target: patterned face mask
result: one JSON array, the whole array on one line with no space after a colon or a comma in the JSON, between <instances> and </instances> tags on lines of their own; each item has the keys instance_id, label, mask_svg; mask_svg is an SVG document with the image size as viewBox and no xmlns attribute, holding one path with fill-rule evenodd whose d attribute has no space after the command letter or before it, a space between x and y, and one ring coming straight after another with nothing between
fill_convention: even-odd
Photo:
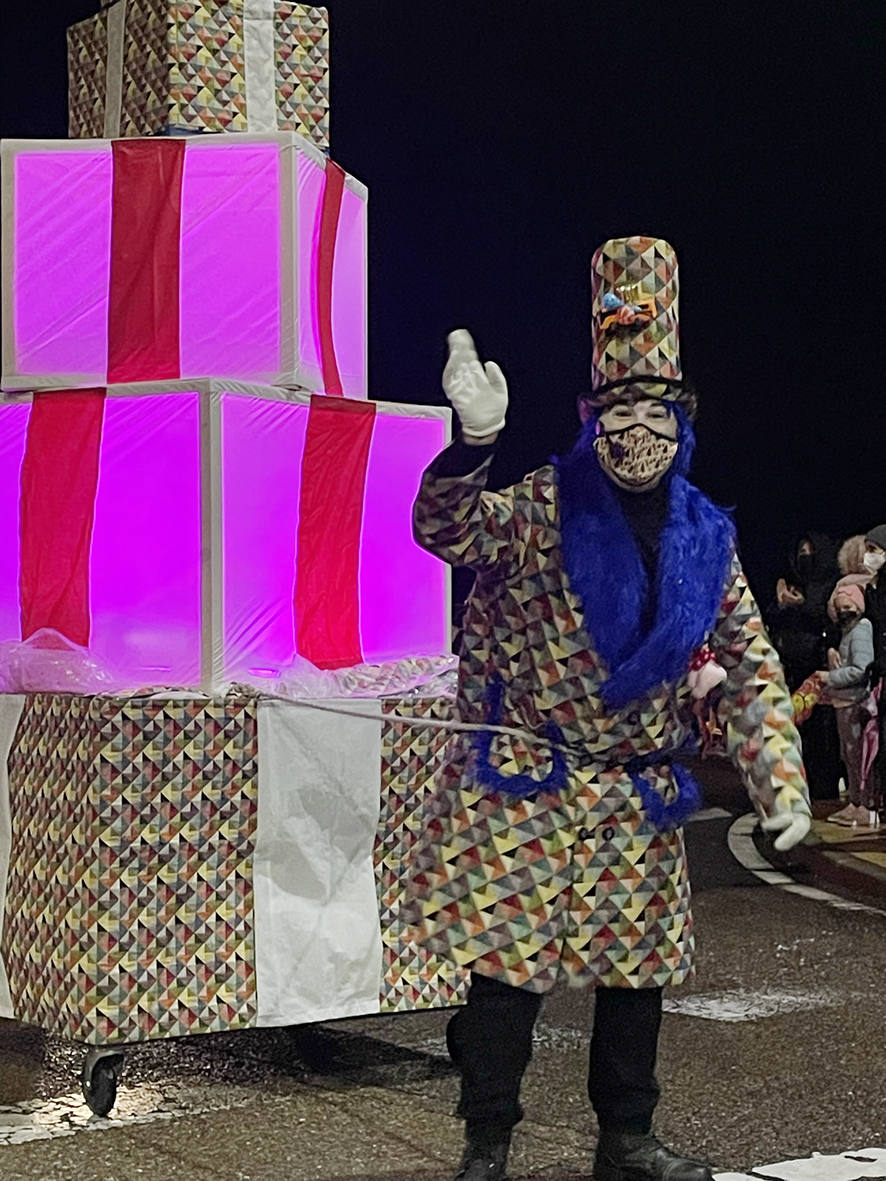
<instances>
[{"instance_id":1,"label":"patterned face mask","mask_svg":"<svg viewBox=\"0 0 886 1181\"><path fill-rule=\"evenodd\" d=\"M632 487L639 488L656 483L672 464L679 446L678 441L658 434L643 424L635 424L624 429L598 435L593 444L601 467L617 482Z\"/></svg>"}]
</instances>

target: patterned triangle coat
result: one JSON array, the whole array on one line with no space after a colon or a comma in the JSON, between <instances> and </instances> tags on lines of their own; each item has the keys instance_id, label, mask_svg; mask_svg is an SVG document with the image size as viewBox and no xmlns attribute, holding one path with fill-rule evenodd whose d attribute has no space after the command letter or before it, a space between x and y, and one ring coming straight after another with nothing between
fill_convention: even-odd
<instances>
[{"instance_id":1,"label":"patterned triangle coat","mask_svg":"<svg viewBox=\"0 0 886 1181\"><path fill-rule=\"evenodd\" d=\"M562 558L556 470L544 466L501 493L484 490L491 456L475 472L453 478L426 471L413 512L418 543L450 564L472 567L477 577L465 610L456 715L461 721L498 723L537 735L538 743L496 734L482 759L497 775L532 777L540 789L524 798L483 787L476 741L461 733L452 736L423 831L414 851L409 915L427 949L481 974L543 994L564 976L573 984L639 987L681 983L692 971L694 948L689 883L682 830L658 831L625 764L641 757L653 763L643 771L644 786L669 803L678 792L671 765L655 763L655 753L679 749L690 732L690 691L685 679L662 686L622 710L608 711L599 690L607 674L583 621L581 603L570 587ZM782 670L736 556L732 557L709 645L726 672L727 747L759 812L770 815L777 791L808 798L800 746ZM565 789L544 790L558 754L544 738L554 722L565 746ZM499 686L494 720L491 715L490 685Z\"/></svg>"}]
</instances>

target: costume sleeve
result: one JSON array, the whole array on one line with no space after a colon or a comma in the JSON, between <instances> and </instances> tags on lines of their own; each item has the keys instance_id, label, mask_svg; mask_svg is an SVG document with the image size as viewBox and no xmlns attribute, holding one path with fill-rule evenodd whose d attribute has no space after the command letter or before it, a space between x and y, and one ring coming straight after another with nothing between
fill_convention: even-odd
<instances>
[{"instance_id":1,"label":"costume sleeve","mask_svg":"<svg viewBox=\"0 0 886 1181\"><path fill-rule=\"evenodd\" d=\"M874 659L873 646L873 632L869 619L860 619L851 631L848 663L829 672L828 687L836 689L850 688L862 685L865 679L865 671Z\"/></svg>"},{"instance_id":2,"label":"costume sleeve","mask_svg":"<svg viewBox=\"0 0 886 1181\"><path fill-rule=\"evenodd\" d=\"M794 722L794 713L779 657L764 628L760 612L745 578L738 557L734 556L717 620L710 641L717 660L728 674L722 689L728 705L726 712L727 751L740 772L752 802L764 816L772 816L776 795L788 809L809 812L808 791L799 735Z\"/></svg>"},{"instance_id":3,"label":"costume sleeve","mask_svg":"<svg viewBox=\"0 0 886 1181\"><path fill-rule=\"evenodd\" d=\"M414 535L417 543L451 565L478 568L489 567L501 561L514 547L514 496L508 491L494 493L484 490L493 454L488 447L476 448L456 443L438 456L424 473L413 511ZM466 467L464 474L452 473L460 467ZM475 458L470 452L483 452Z\"/></svg>"}]
</instances>

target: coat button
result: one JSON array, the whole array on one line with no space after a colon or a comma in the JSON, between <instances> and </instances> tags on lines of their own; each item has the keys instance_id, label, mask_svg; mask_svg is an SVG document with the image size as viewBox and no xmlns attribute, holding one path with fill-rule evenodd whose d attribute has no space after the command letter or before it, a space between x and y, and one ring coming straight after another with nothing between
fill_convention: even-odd
<instances>
[{"instance_id":1,"label":"coat button","mask_svg":"<svg viewBox=\"0 0 886 1181\"><path fill-rule=\"evenodd\" d=\"M585 827L583 827L578 830L578 838L582 841L586 841L590 840L593 834L591 830Z\"/></svg>"},{"instance_id":2,"label":"coat button","mask_svg":"<svg viewBox=\"0 0 886 1181\"><path fill-rule=\"evenodd\" d=\"M603 839L607 841L611 840L615 837L616 833L616 829L612 826L608 826L602 830L602 835Z\"/></svg>"}]
</instances>

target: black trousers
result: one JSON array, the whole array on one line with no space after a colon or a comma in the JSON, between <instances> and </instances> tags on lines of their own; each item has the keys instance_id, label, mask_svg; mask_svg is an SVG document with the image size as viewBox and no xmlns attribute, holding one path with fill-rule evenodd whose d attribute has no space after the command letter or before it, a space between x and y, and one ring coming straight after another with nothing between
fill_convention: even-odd
<instances>
[{"instance_id":1,"label":"black trousers","mask_svg":"<svg viewBox=\"0 0 886 1181\"><path fill-rule=\"evenodd\" d=\"M458 1114L471 1123L513 1127L524 1115L518 1098L522 1077L531 1057L533 1027L542 1001L541 995L478 975L473 975L466 1006L454 1014L447 1029L447 1043L451 1057L462 1073L462 1086ZM595 1013L589 1063L588 1094L601 1129L649 1132L660 1091L654 1074L661 1017L662 992L660 988L599 988L595 989Z\"/></svg>"}]
</instances>

